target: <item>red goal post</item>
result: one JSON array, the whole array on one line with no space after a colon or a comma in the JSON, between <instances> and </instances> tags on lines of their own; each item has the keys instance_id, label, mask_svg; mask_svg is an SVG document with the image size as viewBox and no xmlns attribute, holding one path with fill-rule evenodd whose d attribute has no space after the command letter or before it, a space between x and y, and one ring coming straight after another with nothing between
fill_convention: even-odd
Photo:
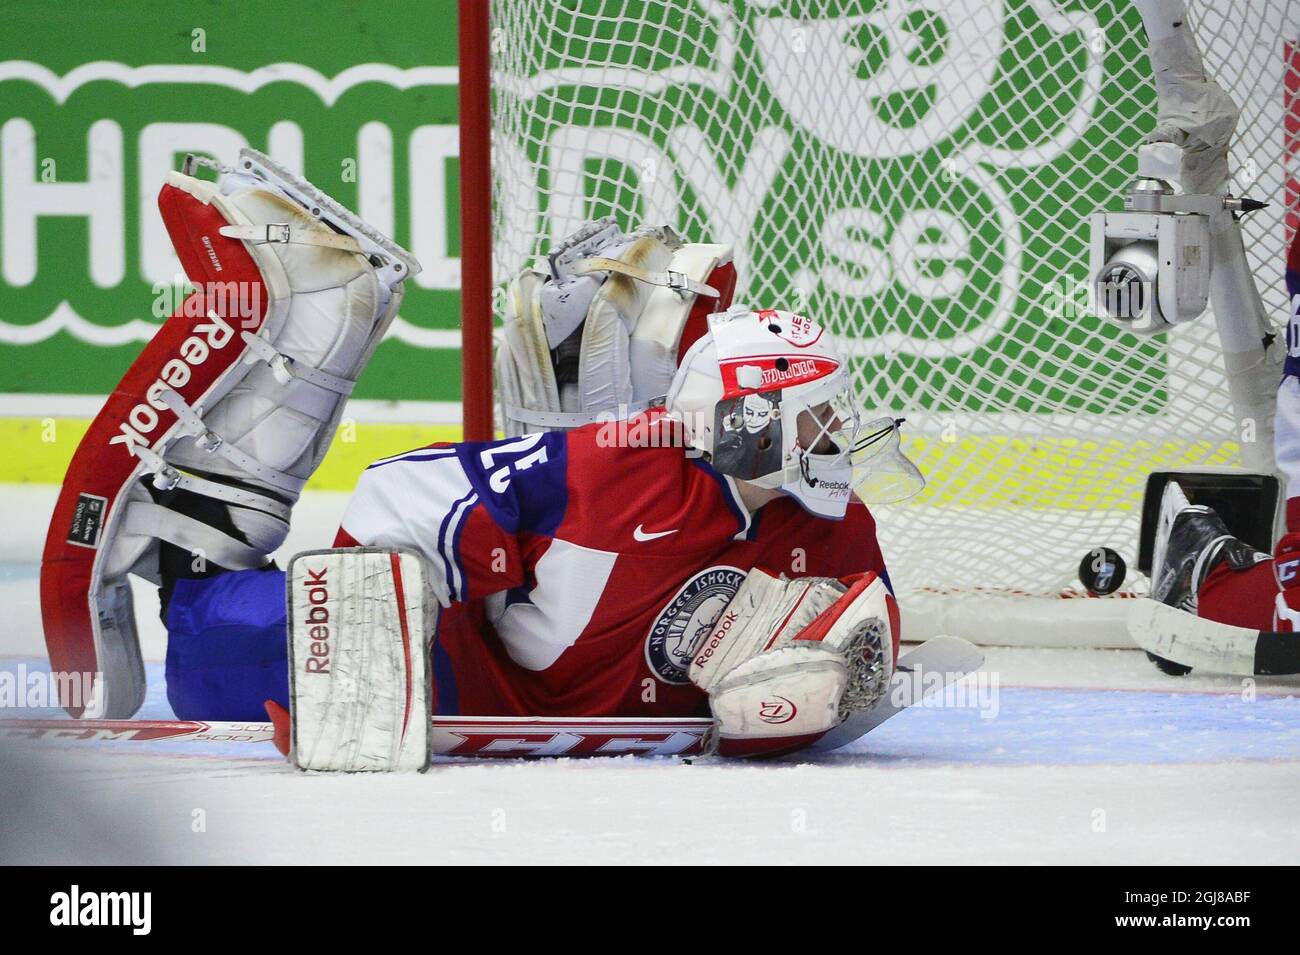
<instances>
[{"instance_id":1,"label":"red goal post","mask_svg":"<svg viewBox=\"0 0 1300 955\"><path fill-rule=\"evenodd\" d=\"M493 320L491 132L491 44L488 0L458 0L460 178L462 375L463 436L467 440L490 440L493 436L493 405L492 340Z\"/></svg>"}]
</instances>

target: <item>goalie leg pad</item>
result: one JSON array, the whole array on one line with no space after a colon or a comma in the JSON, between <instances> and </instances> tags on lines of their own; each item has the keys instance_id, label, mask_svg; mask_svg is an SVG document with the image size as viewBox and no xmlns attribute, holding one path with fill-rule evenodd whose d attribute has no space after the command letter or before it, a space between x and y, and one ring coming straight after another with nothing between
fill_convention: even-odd
<instances>
[{"instance_id":1,"label":"goalie leg pad","mask_svg":"<svg viewBox=\"0 0 1300 955\"><path fill-rule=\"evenodd\" d=\"M670 227L650 227L625 235L609 218L589 223L551 249L548 260L522 272L509 287L496 361L501 393L501 419L507 437L539 430L567 429L642 412L667 393L682 349L701 334L706 314L729 307L736 280L729 246L683 242Z\"/></svg>"},{"instance_id":2,"label":"goalie leg pad","mask_svg":"<svg viewBox=\"0 0 1300 955\"><path fill-rule=\"evenodd\" d=\"M158 583L158 542L165 541L211 564L233 570L260 567L285 538L291 506L325 454L353 383L397 312L404 280L420 268L409 255L301 180L253 150L242 151L237 169L225 169L218 184L179 173L170 173L158 200L162 217L189 280L198 288L158 331L112 393L76 450L52 517L42 561L41 602L46 641L54 671L95 674L95 692L87 706L64 705L73 713L127 719L143 702L145 684L126 575L132 572ZM158 496L174 490L210 497L228 507L237 537L170 507Z\"/></svg>"},{"instance_id":3,"label":"goalie leg pad","mask_svg":"<svg viewBox=\"0 0 1300 955\"><path fill-rule=\"evenodd\" d=\"M431 696L429 654L436 608L425 561L416 552L378 548L354 548L305 552L294 557L287 572L291 690L291 760L302 769L332 771L423 771L429 764Z\"/></svg>"}]
</instances>

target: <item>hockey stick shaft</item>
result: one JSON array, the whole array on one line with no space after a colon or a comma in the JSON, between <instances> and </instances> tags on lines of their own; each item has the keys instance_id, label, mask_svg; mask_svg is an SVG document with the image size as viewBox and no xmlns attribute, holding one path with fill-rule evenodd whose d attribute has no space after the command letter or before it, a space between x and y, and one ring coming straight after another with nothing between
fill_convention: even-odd
<instances>
[{"instance_id":1,"label":"hockey stick shaft","mask_svg":"<svg viewBox=\"0 0 1300 955\"><path fill-rule=\"evenodd\" d=\"M697 752L711 721L703 718L663 719L579 718L432 717L433 749L436 754L515 757L524 756L687 755ZM270 743L275 734L271 723L178 721L33 719L0 721L0 738L48 741L123 742L180 741L222 743Z\"/></svg>"},{"instance_id":2,"label":"hockey stick shaft","mask_svg":"<svg viewBox=\"0 0 1300 955\"><path fill-rule=\"evenodd\" d=\"M1150 599L1135 602L1127 621L1130 634L1142 648L1158 656L1197 670L1243 676L1270 675L1287 675L1300 673L1300 634L1257 630L1230 625L1204 618Z\"/></svg>"},{"instance_id":3,"label":"hockey stick shaft","mask_svg":"<svg viewBox=\"0 0 1300 955\"><path fill-rule=\"evenodd\" d=\"M697 755L712 721L706 718L570 718L433 716L432 721L432 747L434 754L496 757L644 755ZM0 720L0 738L58 741L146 742L171 740L222 743L272 742L274 734L271 723L247 722L34 719L30 720ZM918 690L907 679L925 672L942 675L945 686L981 666L983 655L966 641L953 637L936 637L901 657L890 695L873 710L857 714L823 737L816 750L834 749L856 740L924 696L933 686Z\"/></svg>"}]
</instances>

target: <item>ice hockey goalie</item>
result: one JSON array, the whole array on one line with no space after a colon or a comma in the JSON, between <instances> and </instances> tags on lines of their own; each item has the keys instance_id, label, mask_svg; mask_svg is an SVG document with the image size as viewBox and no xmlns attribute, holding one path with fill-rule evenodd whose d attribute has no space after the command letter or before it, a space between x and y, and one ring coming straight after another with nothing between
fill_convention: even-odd
<instances>
[{"instance_id":1,"label":"ice hockey goalie","mask_svg":"<svg viewBox=\"0 0 1300 955\"><path fill-rule=\"evenodd\" d=\"M362 622L354 646L333 648L329 630L311 631L311 587L286 601L286 574L272 562L301 489L324 455L349 391L398 308L404 280L419 268L409 255L305 182L250 149L216 183L171 174L159 199L165 223L200 298L210 283L234 279L262 305L251 321L226 312L218 299L192 301L162 326L109 400L74 457L49 532L42 570L42 607L53 666L99 673L96 702L102 715L126 718L140 706L145 686L126 576L136 574L159 586L167 634L166 695L179 718L258 720L267 701L323 723L343 717L310 703L312 655L353 653L349 699L365 702L371 689L398 708L381 717L353 710L346 719L372 719L371 766L414 706L443 715L714 717L716 747L734 755L783 751L807 744L884 693L897 652L900 622L871 515L858 492L886 501L916 492L922 478L898 449L898 422L866 419L852 399L847 368L828 331L803 314L731 305L735 276L728 247L685 242L664 226L626 234L610 221L590 224L512 282L498 363L504 439L425 447L374 462L361 476L334 541L338 608Z\"/></svg>"}]
</instances>

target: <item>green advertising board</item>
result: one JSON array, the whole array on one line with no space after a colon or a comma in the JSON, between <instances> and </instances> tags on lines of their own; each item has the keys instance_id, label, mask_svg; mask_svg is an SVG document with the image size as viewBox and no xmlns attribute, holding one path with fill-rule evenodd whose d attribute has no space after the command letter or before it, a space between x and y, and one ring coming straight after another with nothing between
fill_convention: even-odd
<instances>
[{"instance_id":1,"label":"green advertising board","mask_svg":"<svg viewBox=\"0 0 1300 955\"><path fill-rule=\"evenodd\" d=\"M228 161L246 143L272 154L412 249L426 267L408 293L399 324L377 355L356 391L360 398L455 401L459 399L456 12L453 0L375 5L345 2L170 4L145 0L115 0L111 3L7 3L0 38L0 222L0 393L90 395L107 394L174 301L179 269L156 212L161 177L189 151Z\"/></svg>"},{"instance_id":2,"label":"green advertising board","mask_svg":"<svg viewBox=\"0 0 1300 955\"><path fill-rule=\"evenodd\" d=\"M918 406L929 412L1105 415L1158 412L1163 400L1163 351L1093 319L1077 299L1086 282L1087 216L1114 202L1133 172L1133 149L1152 122L1154 98L1137 13L1119 0L1071 0L1066 11L1045 0L777 2L555 0L494 23L493 52L503 66L506 120L498 125L498 264L514 269L584 217L614 212L629 226L659 214L691 238L736 244L744 293L758 304L806 307L844 334L862 392L885 407ZM441 402L450 423L460 392L456 5L453 0L374 6L331 0L255 5L224 1L192 7L126 0L112 4L10 3L0 49L0 394L105 395L177 299L178 268L154 206L161 178L188 151L224 160L249 143L294 168L412 251L424 266L356 392L361 400ZM567 170L556 146L594 129L614 132ZM854 75L841 75L847 49Z\"/></svg>"}]
</instances>

